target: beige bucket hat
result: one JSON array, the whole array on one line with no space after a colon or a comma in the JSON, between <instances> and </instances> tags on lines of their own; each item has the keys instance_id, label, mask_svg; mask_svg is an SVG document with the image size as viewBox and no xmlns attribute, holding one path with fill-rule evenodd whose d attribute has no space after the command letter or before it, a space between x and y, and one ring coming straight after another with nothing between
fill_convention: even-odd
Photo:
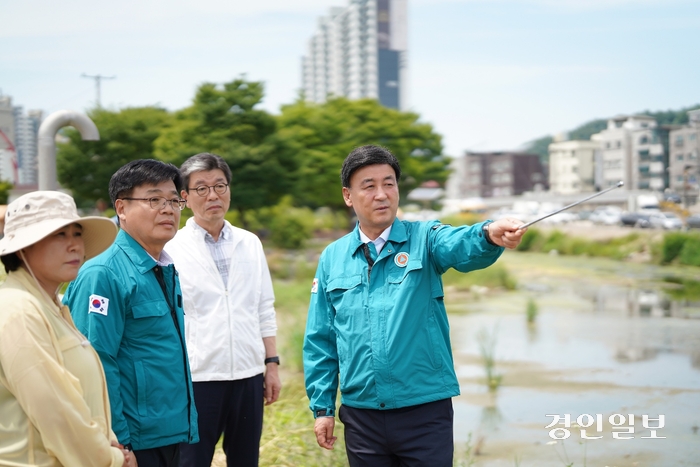
<instances>
[{"instance_id":1,"label":"beige bucket hat","mask_svg":"<svg viewBox=\"0 0 700 467\"><path fill-rule=\"evenodd\" d=\"M82 237L84 241L86 259L90 259L103 251L113 243L118 230L117 225L108 218L92 216L80 218L73 198L67 194L55 191L36 191L21 196L7 206L5 217L4 236L0 241L0 256L10 254L37 243L55 231L72 223L79 223L82 227Z\"/></svg>"}]
</instances>

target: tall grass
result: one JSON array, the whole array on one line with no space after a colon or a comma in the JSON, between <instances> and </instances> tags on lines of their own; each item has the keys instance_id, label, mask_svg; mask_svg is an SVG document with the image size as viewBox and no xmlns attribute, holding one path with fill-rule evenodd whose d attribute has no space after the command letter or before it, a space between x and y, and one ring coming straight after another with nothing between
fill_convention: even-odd
<instances>
[{"instance_id":1,"label":"tall grass","mask_svg":"<svg viewBox=\"0 0 700 467\"><path fill-rule=\"evenodd\" d=\"M590 240L568 235L556 229L547 235L543 231L533 228L527 231L517 249L518 251L549 252L555 249L559 254L570 255L584 255L592 257L606 257L619 260L626 259L632 253L643 251L654 251L654 244L647 236L641 236L637 233L631 233L625 236L606 240Z\"/></svg>"},{"instance_id":2,"label":"tall grass","mask_svg":"<svg viewBox=\"0 0 700 467\"><path fill-rule=\"evenodd\" d=\"M497 342L497 335L498 329L496 326L491 333L485 328L480 329L477 335L477 340L482 360L482 365L484 369L486 383L490 391L496 391L501 384L502 380L502 375L498 374L495 369L496 365L496 361L495 357Z\"/></svg>"}]
</instances>

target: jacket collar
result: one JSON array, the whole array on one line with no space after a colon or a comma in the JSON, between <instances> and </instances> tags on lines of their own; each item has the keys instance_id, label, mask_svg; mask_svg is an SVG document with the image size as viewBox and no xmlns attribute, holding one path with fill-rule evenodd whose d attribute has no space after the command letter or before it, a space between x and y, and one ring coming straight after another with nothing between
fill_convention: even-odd
<instances>
[{"instance_id":1,"label":"jacket collar","mask_svg":"<svg viewBox=\"0 0 700 467\"><path fill-rule=\"evenodd\" d=\"M391 231L387 243L399 244L408 241L405 225L396 217L393 222ZM351 235L350 251L354 254L363 244L360 236L359 221L355 227Z\"/></svg>"},{"instance_id":2,"label":"jacket collar","mask_svg":"<svg viewBox=\"0 0 700 467\"><path fill-rule=\"evenodd\" d=\"M120 230L115 241L115 245L122 249L127 256L135 266L139 273L144 274L154 268L157 263L146 251L143 247L124 230Z\"/></svg>"}]
</instances>

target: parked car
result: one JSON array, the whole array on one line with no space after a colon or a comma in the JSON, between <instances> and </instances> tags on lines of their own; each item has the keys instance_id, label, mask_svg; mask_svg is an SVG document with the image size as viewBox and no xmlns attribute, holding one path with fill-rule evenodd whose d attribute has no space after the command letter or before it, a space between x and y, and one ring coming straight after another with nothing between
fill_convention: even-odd
<instances>
[{"instance_id":1,"label":"parked car","mask_svg":"<svg viewBox=\"0 0 700 467\"><path fill-rule=\"evenodd\" d=\"M642 228L646 228L650 227L649 219L650 213L646 212L625 212L620 216L620 221L621 225L626 226Z\"/></svg>"},{"instance_id":2,"label":"parked car","mask_svg":"<svg viewBox=\"0 0 700 467\"><path fill-rule=\"evenodd\" d=\"M610 225L615 225L619 224L621 219L622 211L619 207L613 206L599 206L590 214L589 220L597 224Z\"/></svg>"},{"instance_id":3,"label":"parked car","mask_svg":"<svg viewBox=\"0 0 700 467\"><path fill-rule=\"evenodd\" d=\"M669 212L660 212L660 213L649 214L649 222L652 227L657 228L662 228L668 230L678 230L683 227L683 223L681 219L673 213Z\"/></svg>"},{"instance_id":4,"label":"parked car","mask_svg":"<svg viewBox=\"0 0 700 467\"><path fill-rule=\"evenodd\" d=\"M679 204L682 202L681 198L678 194L671 192L666 192L668 193L664 193L664 200L669 202L673 202L674 203Z\"/></svg>"},{"instance_id":5,"label":"parked car","mask_svg":"<svg viewBox=\"0 0 700 467\"><path fill-rule=\"evenodd\" d=\"M693 215L686 218L686 224L688 228L695 228L700 229L700 215Z\"/></svg>"}]
</instances>

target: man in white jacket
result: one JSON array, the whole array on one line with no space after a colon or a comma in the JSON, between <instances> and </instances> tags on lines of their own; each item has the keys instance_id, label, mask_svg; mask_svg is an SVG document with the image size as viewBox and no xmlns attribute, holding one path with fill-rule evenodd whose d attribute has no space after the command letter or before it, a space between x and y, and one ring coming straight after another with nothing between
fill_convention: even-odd
<instances>
[{"instance_id":1,"label":"man in white jacket","mask_svg":"<svg viewBox=\"0 0 700 467\"><path fill-rule=\"evenodd\" d=\"M224 217L230 205L231 170L220 156L208 153L191 156L180 168L185 189L180 193L195 214L166 246L165 250L172 257L180 278L184 302L186 337L196 405L199 415L200 443L181 446L181 467L210 467L216 444L223 433L223 446L228 466L257 466L263 415L263 404L268 405L278 400L281 387L278 371L279 359L276 352L276 322L272 282L261 242L253 233L232 226Z\"/></svg>"}]
</instances>

